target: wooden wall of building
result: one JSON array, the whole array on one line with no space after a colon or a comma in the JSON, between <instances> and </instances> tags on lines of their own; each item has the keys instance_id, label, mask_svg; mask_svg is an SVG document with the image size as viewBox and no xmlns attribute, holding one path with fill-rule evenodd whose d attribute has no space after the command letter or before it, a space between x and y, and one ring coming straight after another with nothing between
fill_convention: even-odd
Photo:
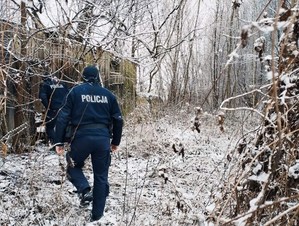
<instances>
[{"instance_id":1,"label":"wooden wall of building","mask_svg":"<svg viewBox=\"0 0 299 226\"><path fill-rule=\"evenodd\" d=\"M128 60L115 57L112 53L108 52L96 47L84 45L76 40L72 40L56 32L31 30L26 33L27 40L21 40L18 34L20 27L5 21L0 21L0 38L1 42L0 49L0 104L1 124L0 135L4 135L15 128L15 113L20 111L15 107L22 105L22 111L27 114L33 114L36 112L41 112L43 108L38 98L39 89L44 73L48 72L67 82L69 86L73 86L81 80L81 73L84 67L91 64L99 65L102 81L104 86L114 92L118 99L124 114L131 112L135 108L136 96L136 65ZM22 89L27 98L18 99L18 89ZM26 49L26 56L22 56L21 50L24 45ZM20 100L26 101L28 103L20 103ZM1 117L5 115L5 120ZM2 128L4 124L6 128ZM24 71L19 69L24 68Z\"/></svg>"}]
</instances>

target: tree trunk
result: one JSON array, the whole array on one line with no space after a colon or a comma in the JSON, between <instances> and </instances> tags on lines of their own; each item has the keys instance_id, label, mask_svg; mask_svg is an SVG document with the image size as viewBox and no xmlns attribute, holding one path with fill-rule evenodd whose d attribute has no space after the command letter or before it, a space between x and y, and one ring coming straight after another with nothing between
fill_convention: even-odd
<instances>
[{"instance_id":1,"label":"tree trunk","mask_svg":"<svg viewBox=\"0 0 299 226\"><path fill-rule=\"evenodd\" d=\"M29 88L29 82L26 78L26 72L25 74L26 69L25 58L27 54L26 45L26 23L27 21L26 6L25 2L21 1L21 29L20 33L21 47L20 46L21 61L19 67L19 77L20 77L19 81L15 83L16 89L16 99L17 103L15 115L15 126L16 132L13 138L12 146L14 150L18 153L23 152L25 148L24 145L30 143L30 135L33 135L32 132L32 117L30 117L30 113L32 116L32 104L29 104L30 92L28 92Z\"/></svg>"},{"instance_id":2,"label":"tree trunk","mask_svg":"<svg viewBox=\"0 0 299 226\"><path fill-rule=\"evenodd\" d=\"M221 23L221 19L219 20L219 9L220 7L219 2L216 2L215 24L215 27L213 33L214 37L213 39L212 52L214 53L213 55L212 66L213 64L212 73L212 95L213 101L212 99L213 108L217 109L216 108L218 107L219 95L219 89L218 80L219 73L218 68L219 60L218 55L219 57L219 44L220 40L217 38L219 34L218 33L218 22L220 21Z\"/></svg>"}]
</instances>

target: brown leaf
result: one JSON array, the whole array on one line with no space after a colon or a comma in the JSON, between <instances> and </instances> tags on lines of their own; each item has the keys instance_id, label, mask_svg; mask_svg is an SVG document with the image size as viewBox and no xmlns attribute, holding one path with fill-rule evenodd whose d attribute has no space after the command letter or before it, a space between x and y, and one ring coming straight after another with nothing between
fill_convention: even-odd
<instances>
[{"instance_id":1,"label":"brown leaf","mask_svg":"<svg viewBox=\"0 0 299 226\"><path fill-rule=\"evenodd\" d=\"M7 156L8 148L8 147L5 143L1 142L1 153L3 158L5 158Z\"/></svg>"}]
</instances>

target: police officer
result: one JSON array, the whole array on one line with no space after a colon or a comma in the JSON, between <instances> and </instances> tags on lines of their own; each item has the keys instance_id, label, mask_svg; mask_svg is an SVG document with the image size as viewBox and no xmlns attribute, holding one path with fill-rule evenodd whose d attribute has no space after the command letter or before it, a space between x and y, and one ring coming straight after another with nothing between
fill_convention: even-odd
<instances>
[{"instance_id":1,"label":"police officer","mask_svg":"<svg viewBox=\"0 0 299 226\"><path fill-rule=\"evenodd\" d=\"M47 73L45 73L45 77L43 82L40 87L39 95L39 99L40 97L42 103L46 109L46 117L45 121L46 131L47 137L50 143L53 144L55 134L54 129L56 122L58 110L61 108L65 100L65 98L69 90L65 83L60 82L56 76L52 76Z\"/></svg>"},{"instance_id":2,"label":"police officer","mask_svg":"<svg viewBox=\"0 0 299 226\"><path fill-rule=\"evenodd\" d=\"M66 154L68 165L67 170L68 178L77 189L80 199L80 205L88 204L91 200L93 202L92 206L91 221L99 220L103 215L106 199L109 193L108 172L111 160L110 150L115 152L119 143L120 145L123 123L122 115L116 97L108 90L102 87L99 83L99 70L94 66L88 66L83 70L82 77L84 82L72 88L67 96L65 105L59 113L56 125L56 153L61 156L64 152L63 140L66 127L70 121L74 128L73 138L71 141L70 151ZM94 177L94 184L92 192L88 181L82 170L84 162L90 154Z\"/></svg>"}]
</instances>

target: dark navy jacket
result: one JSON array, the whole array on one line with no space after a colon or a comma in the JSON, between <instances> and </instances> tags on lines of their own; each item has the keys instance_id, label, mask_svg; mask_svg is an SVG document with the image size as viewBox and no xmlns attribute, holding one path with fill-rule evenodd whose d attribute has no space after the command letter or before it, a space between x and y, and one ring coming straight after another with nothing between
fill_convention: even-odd
<instances>
[{"instance_id":1,"label":"dark navy jacket","mask_svg":"<svg viewBox=\"0 0 299 226\"><path fill-rule=\"evenodd\" d=\"M83 83L72 88L69 93L66 99L66 103L59 113L56 124L56 143L60 145L63 141L67 124L71 123L75 129L76 135L91 135L110 136L109 128L112 126L112 139L111 144L118 146L120 144L123 122L122 116L116 97L108 90L95 83ZM106 128L94 130L94 129L85 130L84 133L80 130L80 126L87 125L93 125L95 124L101 124L107 126Z\"/></svg>"},{"instance_id":2,"label":"dark navy jacket","mask_svg":"<svg viewBox=\"0 0 299 226\"><path fill-rule=\"evenodd\" d=\"M46 108L50 110L57 110L62 107L63 104L66 96L68 92L68 90L67 86L63 83L61 83L57 80L53 78L47 78L43 83L40 88L39 97L45 107Z\"/></svg>"}]
</instances>

